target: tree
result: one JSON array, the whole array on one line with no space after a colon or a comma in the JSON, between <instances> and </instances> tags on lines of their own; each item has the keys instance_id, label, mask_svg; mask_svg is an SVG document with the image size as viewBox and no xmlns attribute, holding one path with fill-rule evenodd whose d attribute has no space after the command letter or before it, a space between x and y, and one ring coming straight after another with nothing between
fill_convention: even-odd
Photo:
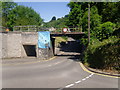
<instances>
[{"instance_id":1,"label":"tree","mask_svg":"<svg viewBox=\"0 0 120 90\"><path fill-rule=\"evenodd\" d=\"M0 0L0 26L2 26L2 2Z\"/></svg>"},{"instance_id":2,"label":"tree","mask_svg":"<svg viewBox=\"0 0 120 90\"><path fill-rule=\"evenodd\" d=\"M56 19L56 17L54 15L51 20L51 21L55 21Z\"/></svg>"},{"instance_id":3,"label":"tree","mask_svg":"<svg viewBox=\"0 0 120 90\"><path fill-rule=\"evenodd\" d=\"M101 21L102 17L98 14L98 8L97 10L96 6L92 6L94 7L91 7L91 14L90 12L91 22L90 20L91 24L91 27L90 25L91 29L91 33L94 37L95 31L95 27L99 26L100 23L101 25ZM88 22L88 11L86 11L83 16L82 19L83 24L82 22L83 30L85 32L87 32L88 24L87 26Z\"/></svg>"},{"instance_id":4,"label":"tree","mask_svg":"<svg viewBox=\"0 0 120 90\"><path fill-rule=\"evenodd\" d=\"M111 36L114 30L115 26L115 24L111 22L106 22L102 24L99 24L98 28L97 26L95 30L97 31L96 32L95 34L98 40L99 39L101 41L104 39L106 39Z\"/></svg>"},{"instance_id":5,"label":"tree","mask_svg":"<svg viewBox=\"0 0 120 90\"><path fill-rule=\"evenodd\" d=\"M68 19L68 17L67 16L69 15L65 15L64 17L60 18L59 18L56 20L55 20L45 23L43 27L47 27L48 28L52 27L57 28L62 28L67 26L65 24Z\"/></svg>"},{"instance_id":6,"label":"tree","mask_svg":"<svg viewBox=\"0 0 120 90\"><path fill-rule=\"evenodd\" d=\"M7 23L8 26L11 27L15 26L30 25L41 25L42 21L42 20L39 14L34 11L31 7L20 6L16 6L15 8L11 10L9 16L8 14L8 19L9 19Z\"/></svg>"},{"instance_id":7,"label":"tree","mask_svg":"<svg viewBox=\"0 0 120 90\"><path fill-rule=\"evenodd\" d=\"M72 27L76 27L81 26L82 23L80 22L82 22L81 17L82 17L82 13L83 11L81 9L81 3L79 2L70 2L68 5L69 8L70 6L70 11L68 17L68 22L66 24L67 26Z\"/></svg>"},{"instance_id":8,"label":"tree","mask_svg":"<svg viewBox=\"0 0 120 90\"><path fill-rule=\"evenodd\" d=\"M97 3L96 5L99 11L99 13L102 17L106 17L101 20L104 22L105 22L109 21L114 22L118 21L118 17L120 17L120 13L117 13L120 11L119 7L120 9L120 2L104 2L100 3Z\"/></svg>"},{"instance_id":9,"label":"tree","mask_svg":"<svg viewBox=\"0 0 120 90\"><path fill-rule=\"evenodd\" d=\"M17 4L13 2L2 2L2 26L7 27L8 27L7 23L8 19L8 15L9 15L11 10L17 6Z\"/></svg>"}]
</instances>

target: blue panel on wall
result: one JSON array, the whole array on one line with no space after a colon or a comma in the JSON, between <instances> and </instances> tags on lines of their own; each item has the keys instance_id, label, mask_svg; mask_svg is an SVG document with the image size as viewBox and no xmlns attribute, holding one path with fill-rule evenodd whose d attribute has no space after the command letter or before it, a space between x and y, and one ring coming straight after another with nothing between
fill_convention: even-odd
<instances>
[{"instance_id":1,"label":"blue panel on wall","mask_svg":"<svg viewBox=\"0 0 120 90\"><path fill-rule=\"evenodd\" d=\"M38 33L38 48L49 48L50 46L50 32L48 31L41 31L39 32Z\"/></svg>"}]
</instances>

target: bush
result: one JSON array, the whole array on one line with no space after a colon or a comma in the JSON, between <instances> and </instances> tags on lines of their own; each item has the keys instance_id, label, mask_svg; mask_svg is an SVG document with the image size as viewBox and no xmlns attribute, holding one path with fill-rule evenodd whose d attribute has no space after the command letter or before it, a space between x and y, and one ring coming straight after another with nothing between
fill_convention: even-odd
<instances>
[{"instance_id":1,"label":"bush","mask_svg":"<svg viewBox=\"0 0 120 90\"><path fill-rule=\"evenodd\" d=\"M119 70L120 70L120 60L119 56L120 58L119 52L120 54L120 45L119 47L120 39L118 38L112 37L108 39L101 42L98 41L97 43L95 42L88 46L88 47L84 53L85 57L84 58L84 63L85 63L89 66L93 68L101 69L105 69L109 70L107 69L114 70L112 69Z\"/></svg>"},{"instance_id":2,"label":"bush","mask_svg":"<svg viewBox=\"0 0 120 90\"><path fill-rule=\"evenodd\" d=\"M96 33L94 33L98 40L99 39L101 41L104 39L106 39L111 36L114 30L115 24L111 22L106 22L102 24L101 24L97 27L95 29Z\"/></svg>"}]
</instances>

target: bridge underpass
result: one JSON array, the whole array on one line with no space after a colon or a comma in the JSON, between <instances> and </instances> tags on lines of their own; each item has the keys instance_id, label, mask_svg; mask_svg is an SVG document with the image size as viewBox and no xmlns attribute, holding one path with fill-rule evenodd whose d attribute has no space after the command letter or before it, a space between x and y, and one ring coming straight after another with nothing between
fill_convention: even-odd
<instances>
[{"instance_id":1,"label":"bridge underpass","mask_svg":"<svg viewBox=\"0 0 120 90\"><path fill-rule=\"evenodd\" d=\"M53 32L55 33L51 33L51 38L53 47L53 51L55 56L70 56L70 59L77 60L79 59L80 54L83 49L81 43L80 45L80 40L77 40L83 37L85 35L84 32L68 32L64 33L60 32ZM67 36L68 37L68 41L66 42L62 42L60 43L59 52L62 52L58 54L57 51L58 53L57 49L58 50L56 46L55 48L55 38L58 37L62 37L63 36Z\"/></svg>"},{"instance_id":2,"label":"bridge underpass","mask_svg":"<svg viewBox=\"0 0 120 90\"><path fill-rule=\"evenodd\" d=\"M3 49L1 50L3 54L2 57L3 58L20 58L33 57L33 56L37 58L42 58L38 56L42 56L41 55L39 51L41 50L38 50L38 32L34 31L29 32L31 31L2 31L1 33L0 31L0 35L2 38L2 46L0 46ZM52 43L53 48L50 50L52 53L52 50L55 55L54 51L55 53L55 38L53 37L58 37L58 36L60 37L65 36L75 38L77 37L80 38L85 35L83 32L77 32L73 31L75 32L65 32L67 33L59 32L50 32L50 35ZM65 45L67 46L70 41ZM46 55L42 55L43 58ZM74 42L76 41L71 41ZM61 51L63 50L62 48ZM52 56L51 54L50 56Z\"/></svg>"},{"instance_id":3,"label":"bridge underpass","mask_svg":"<svg viewBox=\"0 0 120 90\"><path fill-rule=\"evenodd\" d=\"M84 71L78 62L74 62L77 61L79 59L79 55L81 50L80 43L73 39L71 38L70 37L68 41L65 45L63 44L60 48L60 50L64 52L63 54L57 54L58 57L53 59L54 60L43 61L41 62L36 60L41 60L36 58L30 59L23 58L16 60L17 59L7 60L3 60L2 63L2 88L56 88L54 89L59 88L59 90L61 90L64 88L87 88L91 88L94 90L96 90L96 88L109 88L106 90L108 90L111 88L117 88L113 90L118 90L118 82L119 82L118 78L109 77L98 75L94 73L92 73L92 74L85 71ZM37 32L25 33L17 33L14 32L10 33L0 33L1 38L2 36L3 48L2 46L4 52L6 48L5 56L6 55L10 56L8 57L18 56L16 57L21 57L23 53L21 53L21 47L25 46L24 47L24 49L30 49L28 48L32 47L35 52L35 44L37 48L37 44L38 36ZM73 38L77 35L76 34L72 35L64 34L52 34L51 32L51 37L64 36L73 37ZM84 36L84 34L79 34L80 37ZM28 55L32 55L30 54L28 53ZM37 55L39 54L37 53L36 53ZM26 47L27 44L27 48Z\"/></svg>"},{"instance_id":4,"label":"bridge underpass","mask_svg":"<svg viewBox=\"0 0 120 90\"><path fill-rule=\"evenodd\" d=\"M91 88L94 90L96 90L96 88L104 88L108 90L110 90L110 88L118 88L118 82L119 82L118 78L115 78L98 75L94 73L92 73L92 74L83 70L79 63L80 62L76 62L79 57L79 54L77 57L76 53L80 53L80 47L79 42L78 42L73 39L69 38L69 39L68 43L67 43L61 47L61 51L66 52L63 54L57 54L58 57L55 58L51 60L45 61L36 61L40 59L35 58L31 59L27 59L23 58L19 60L14 59L12 60L7 60L1 63L5 64L3 65L2 66L2 88L53 88L56 90L59 88L59 90L61 90L65 88L73 88L87 89ZM115 89L113 90L117 90L119 89ZM26 35L28 35L27 33ZM71 53L72 52L74 53Z\"/></svg>"},{"instance_id":5,"label":"bridge underpass","mask_svg":"<svg viewBox=\"0 0 120 90\"><path fill-rule=\"evenodd\" d=\"M52 43L52 45L53 53L56 54L55 51L56 53L55 48L55 38L53 37L59 37L66 36L77 40L78 39L82 38L82 37L86 35L84 34L86 33L82 32L83 31L79 28L57 28L56 30L52 31L50 31L50 35ZM49 31L49 28L43 28L35 26L15 26L14 29L14 31L19 31L17 32L21 31L19 32L23 31L32 32L37 32L41 30L44 31ZM64 46L63 45L60 49L61 52L63 50L64 51L62 47L64 47L65 50L65 46L66 46L66 50L68 45L69 47L69 44L75 43L74 44L76 45L76 41L74 40L72 41L68 41L66 45ZM64 29L66 30L64 33ZM81 48L79 44L78 46ZM71 49L70 47L69 49Z\"/></svg>"}]
</instances>

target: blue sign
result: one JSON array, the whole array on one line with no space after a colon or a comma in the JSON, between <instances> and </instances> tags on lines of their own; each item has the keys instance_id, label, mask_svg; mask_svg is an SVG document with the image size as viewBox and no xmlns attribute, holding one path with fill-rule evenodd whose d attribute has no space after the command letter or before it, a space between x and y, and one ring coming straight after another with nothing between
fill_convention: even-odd
<instances>
[{"instance_id":1,"label":"blue sign","mask_svg":"<svg viewBox=\"0 0 120 90\"><path fill-rule=\"evenodd\" d=\"M39 32L38 33L38 48L49 48L50 46L50 32L48 31L41 31Z\"/></svg>"}]
</instances>

